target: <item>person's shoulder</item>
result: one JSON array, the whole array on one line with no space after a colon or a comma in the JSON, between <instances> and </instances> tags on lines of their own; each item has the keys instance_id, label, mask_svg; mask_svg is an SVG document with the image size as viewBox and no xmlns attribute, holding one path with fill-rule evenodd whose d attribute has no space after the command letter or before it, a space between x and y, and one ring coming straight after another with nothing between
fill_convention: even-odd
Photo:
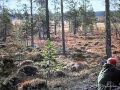
<instances>
[{"instance_id":1,"label":"person's shoulder","mask_svg":"<svg viewBox=\"0 0 120 90\"><path fill-rule=\"evenodd\" d=\"M115 68L115 66L114 65L105 63L103 66L103 68Z\"/></svg>"},{"instance_id":2,"label":"person's shoulder","mask_svg":"<svg viewBox=\"0 0 120 90\"><path fill-rule=\"evenodd\" d=\"M116 70L116 66L111 64L104 64L103 69L101 70L108 72L115 72Z\"/></svg>"}]
</instances>

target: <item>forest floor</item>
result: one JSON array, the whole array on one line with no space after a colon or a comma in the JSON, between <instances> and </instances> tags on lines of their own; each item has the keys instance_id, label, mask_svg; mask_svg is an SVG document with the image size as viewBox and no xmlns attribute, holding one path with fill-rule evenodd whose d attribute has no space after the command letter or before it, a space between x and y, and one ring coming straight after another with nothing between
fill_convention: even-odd
<instances>
[{"instance_id":1,"label":"forest floor","mask_svg":"<svg viewBox=\"0 0 120 90\"><path fill-rule=\"evenodd\" d=\"M66 31L65 35L66 45L66 51L67 57L61 54L62 50L62 40L59 35L52 35L52 40L56 46L60 54L58 55L56 60L64 64L64 68L63 73L64 71L65 75L64 77L57 77L53 76L53 77L46 79L48 80L47 83L50 89L51 90L96 90L97 82L97 78L98 74L102 67L102 62L106 55L105 54L105 38L104 33L102 34L98 34L90 35L86 37L82 35L77 35L79 34L74 35L71 33L67 33ZM4 56L5 55L11 55L11 57L13 53L16 54L18 53L18 49L21 47L19 45L15 45L12 43L13 44L8 44L4 47L0 49L1 52L0 55L2 59ZM115 36L113 33L112 40L112 50L113 56L119 56L120 54L120 41L118 38L117 40ZM37 48L43 48L46 43L46 41L44 40L40 40L36 38L35 41L34 41ZM1 75L1 81L5 81L3 80L14 73L11 73L5 76ZM29 53L29 57L30 55L31 57L34 52L33 53ZM14 62L18 64L18 61L16 61ZM40 74L38 77L40 78ZM26 53L25 51L24 56ZM19 90L17 89L16 89L14 90ZM0 73L2 73L1 71ZM39 69L40 71L40 68Z\"/></svg>"},{"instance_id":2,"label":"forest floor","mask_svg":"<svg viewBox=\"0 0 120 90\"><path fill-rule=\"evenodd\" d=\"M79 35L74 35L70 33L65 35L67 36L65 37L66 41L66 49L68 52L68 56L67 58L63 58L63 60L61 60L62 58L60 57L59 61L61 61L68 65L68 63L74 62L79 64L82 63L86 63L88 67L86 67L77 71L78 72L67 72L67 75L71 77L67 78L64 78L64 80L58 80L61 81L63 83L64 81L64 84L66 88L65 90L96 90L97 88L97 77L102 67L102 62L104 62L105 56L105 38L104 33L100 35L101 34L90 35L86 37ZM112 50L113 56L119 56L120 54L120 41L118 38L117 40L114 33L112 36ZM82 58L78 56L78 58L75 57L77 56L70 58L72 57L69 57L74 54L73 53L77 51L79 52L80 49L84 57ZM63 90L65 89L61 89L59 90ZM57 88L56 90L58 90ZM70 53L70 56L69 55Z\"/></svg>"}]
</instances>

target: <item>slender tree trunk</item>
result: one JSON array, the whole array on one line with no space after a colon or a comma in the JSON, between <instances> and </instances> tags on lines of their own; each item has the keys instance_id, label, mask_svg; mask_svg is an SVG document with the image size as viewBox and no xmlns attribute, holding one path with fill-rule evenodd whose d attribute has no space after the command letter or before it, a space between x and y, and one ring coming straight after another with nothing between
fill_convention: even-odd
<instances>
[{"instance_id":1,"label":"slender tree trunk","mask_svg":"<svg viewBox=\"0 0 120 90\"><path fill-rule=\"evenodd\" d=\"M71 25L70 20L69 18L69 20L69 32L71 32L71 28L70 23Z\"/></svg>"},{"instance_id":2,"label":"slender tree trunk","mask_svg":"<svg viewBox=\"0 0 120 90\"><path fill-rule=\"evenodd\" d=\"M84 25L85 37L87 36L87 27L86 29L87 26L86 21L87 23L86 18L86 13L87 15L86 10L86 0L84 2L85 15L84 16Z\"/></svg>"},{"instance_id":3,"label":"slender tree trunk","mask_svg":"<svg viewBox=\"0 0 120 90\"><path fill-rule=\"evenodd\" d=\"M111 43L111 32L110 19L110 12L109 8L110 4L109 6L109 0L105 0L106 8L105 7L106 13L106 23L105 21L106 25L106 52L107 58L108 58L112 56Z\"/></svg>"},{"instance_id":4,"label":"slender tree trunk","mask_svg":"<svg viewBox=\"0 0 120 90\"><path fill-rule=\"evenodd\" d=\"M3 36L4 34L3 38L4 36L3 41L6 42L7 34L7 25L8 24L4 23L4 30L3 31L4 33Z\"/></svg>"},{"instance_id":5,"label":"slender tree trunk","mask_svg":"<svg viewBox=\"0 0 120 90\"><path fill-rule=\"evenodd\" d=\"M62 26L62 42L63 50L63 54L66 55L65 50L65 41L64 28L64 23L63 10L63 0L61 0L61 10L62 18L61 16L62 20L61 18Z\"/></svg>"},{"instance_id":6,"label":"slender tree trunk","mask_svg":"<svg viewBox=\"0 0 120 90\"><path fill-rule=\"evenodd\" d=\"M45 39L45 30L44 32L45 28L45 25L43 23L42 29L43 39Z\"/></svg>"},{"instance_id":7,"label":"slender tree trunk","mask_svg":"<svg viewBox=\"0 0 120 90\"><path fill-rule=\"evenodd\" d=\"M5 17L4 16L5 12L4 4L4 0L3 1L3 15L2 13L3 16L2 17L4 18L3 22L4 22L3 25L3 41L6 42L6 34L7 24L6 23L8 22L5 22Z\"/></svg>"},{"instance_id":8,"label":"slender tree trunk","mask_svg":"<svg viewBox=\"0 0 120 90\"><path fill-rule=\"evenodd\" d=\"M56 20L55 21L54 20L55 24L54 23L55 27L54 25L55 35L57 34L56 27L57 23L56 25Z\"/></svg>"},{"instance_id":9,"label":"slender tree trunk","mask_svg":"<svg viewBox=\"0 0 120 90\"><path fill-rule=\"evenodd\" d=\"M41 39L41 28L37 31L39 31L39 39Z\"/></svg>"},{"instance_id":10,"label":"slender tree trunk","mask_svg":"<svg viewBox=\"0 0 120 90\"><path fill-rule=\"evenodd\" d=\"M34 43L33 30L33 5L32 0L30 0L31 8L30 7L31 11L31 47L34 47Z\"/></svg>"},{"instance_id":11,"label":"slender tree trunk","mask_svg":"<svg viewBox=\"0 0 120 90\"><path fill-rule=\"evenodd\" d=\"M75 29L77 29L76 24L76 17L75 15L74 26L74 35L75 35L77 30Z\"/></svg>"},{"instance_id":12,"label":"slender tree trunk","mask_svg":"<svg viewBox=\"0 0 120 90\"><path fill-rule=\"evenodd\" d=\"M54 0L54 8L55 12L54 21L54 30L55 36L57 33L57 29L56 31L57 27L56 29L57 25L57 15L56 15L58 11L57 6L57 0Z\"/></svg>"},{"instance_id":13,"label":"slender tree trunk","mask_svg":"<svg viewBox=\"0 0 120 90\"><path fill-rule=\"evenodd\" d=\"M28 38L26 40L26 46L28 46L29 45Z\"/></svg>"},{"instance_id":14,"label":"slender tree trunk","mask_svg":"<svg viewBox=\"0 0 120 90\"><path fill-rule=\"evenodd\" d=\"M46 0L46 25L47 33L47 37L50 41L50 36L49 23L49 13L48 4L48 0Z\"/></svg>"}]
</instances>

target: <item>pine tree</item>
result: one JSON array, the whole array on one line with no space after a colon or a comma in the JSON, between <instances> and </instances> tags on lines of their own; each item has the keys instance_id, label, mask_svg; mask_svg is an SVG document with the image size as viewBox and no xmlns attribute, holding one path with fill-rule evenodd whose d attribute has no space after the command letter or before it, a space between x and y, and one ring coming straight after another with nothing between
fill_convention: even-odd
<instances>
[{"instance_id":1,"label":"pine tree","mask_svg":"<svg viewBox=\"0 0 120 90\"><path fill-rule=\"evenodd\" d=\"M30 0L30 5L31 5L30 9L31 15L31 47L34 47L34 39L33 26L33 0Z\"/></svg>"},{"instance_id":2,"label":"pine tree","mask_svg":"<svg viewBox=\"0 0 120 90\"><path fill-rule=\"evenodd\" d=\"M63 8L63 0L61 0L61 11L62 17L61 21L62 25L62 41L63 51L63 55L67 55L66 54L65 51L66 53L65 48L65 38L64 25L64 21Z\"/></svg>"},{"instance_id":3,"label":"pine tree","mask_svg":"<svg viewBox=\"0 0 120 90\"><path fill-rule=\"evenodd\" d=\"M7 35L10 31L11 27L11 22L9 10L7 8L3 8L2 13L1 19L1 23L2 27L1 26L2 30L3 39L4 43L6 41Z\"/></svg>"},{"instance_id":4,"label":"pine tree","mask_svg":"<svg viewBox=\"0 0 120 90\"><path fill-rule=\"evenodd\" d=\"M106 8L105 6L106 14L106 23L105 21L106 25L106 52L107 58L111 57L112 56L111 43L111 32L110 19L110 12L109 8L110 4L109 6L109 0L105 0Z\"/></svg>"}]
</instances>

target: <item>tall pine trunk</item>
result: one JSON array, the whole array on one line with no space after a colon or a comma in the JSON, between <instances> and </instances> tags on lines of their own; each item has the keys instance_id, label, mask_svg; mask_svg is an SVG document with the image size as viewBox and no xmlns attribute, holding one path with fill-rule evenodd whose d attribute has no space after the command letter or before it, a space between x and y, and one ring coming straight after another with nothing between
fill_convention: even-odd
<instances>
[{"instance_id":1,"label":"tall pine trunk","mask_svg":"<svg viewBox=\"0 0 120 90\"><path fill-rule=\"evenodd\" d=\"M46 0L46 25L47 33L47 37L50 41L50 36L49 23L49 13L48 4L48 0Z\"/></svg>"},{"instance_id":2,"label":"tall pine trunk","mask_svg":"<svg viewBox=\"0 0 120 90\"><path fill-rule=\"evenodd\" d=\"M86 21L87 23L86 18L87 15L85 14L87 14L86 9L87 8L86 4L86 0L84 2L84 8L85 12L83 13L85 13L84 18L84 25L85 37L86 39L87 33L87 26Z\"/></svg>"},{"instance_id":3,"label":"tall pine trunk","mask_svg":"<svg viewBox=\"0 0 120 90\"><path fill-rule=\"evenodd\" d=\"M74 36L76 34L77 30L76 20L76 16L75 15L74 22Z\"/></svg>"},{"instance_id":4,"label":"tall pine trunk","mask_svg":"<svg viewBox=\"0 0 120 90\"><path fill-rule=\"evenodd\" d=\"M56 28L57 30L56 26L57 28L56 20L53 22L55 22L54 26L55 24L54 29L55 34L56 36L57 32Z\"/></svg>"},{"instance_id":5,"label":"tall pine trunk","mask_svg":"<svg viewBox=\"0 0 120 90\"><path fill-rule=\"evenodd\" d=\"M112 56L111 43L111 31L110 18L110 12L109 8L110 4L109 6L109 0L105 0L106 8L105 7L106 13L106 20L105 18L106 22L105 21L106 25L106 52L107 58L108 58Z\"/></svg>"},{"instance_id":6,"label":"tall pine trunk","mask_svg":"<svg viewBox=\"0 0 120 90\"><path fill-rule=\"evenodd\" d=\"M63 54L66 55L65 50L65 41L64 28L64 23L63 10L63 0L61 0L61 10L62 18L61 16L62 20L61 18L62 28L62 42L63 50Z\"/></svg>"},{"instance_id":7,"label":"tall pine trunk","mask_svg":"<svg viewBox=\"0 0 120 90\"><path fill-rule=\"evenodd\" d=\"M71 22L69 18L69 32L71 32L71 25L70 27Z\"/></svg>"},{"instance_id":8,"label":"tall pine trunk","mask_svg":"<svg viewBox=\"0 0 120 90\"><path fill-rule=\"evenodd\" d=\"M34 43L33 30L33 4L32 0L30 0L31 8L30 6L31 16L31 47L34 47Z\"/></svg>"},{"instance_id":9,"label":"tall pine trunk","mask_svg":"<svg viewBox=\"0 0 120 90\"><path fill-rule=\"evenodd\" d=\"M41 39L41 29L39 29L39 39Z\"/></svg>"}]
</instances>

